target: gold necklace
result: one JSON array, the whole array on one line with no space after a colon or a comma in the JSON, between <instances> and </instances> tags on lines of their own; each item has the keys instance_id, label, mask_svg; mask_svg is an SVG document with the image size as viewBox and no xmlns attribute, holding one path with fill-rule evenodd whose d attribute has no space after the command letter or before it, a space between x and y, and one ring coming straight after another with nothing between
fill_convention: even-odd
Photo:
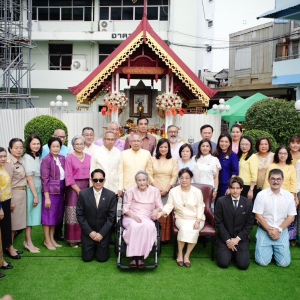
<instances>
[{"instance_id":1,"label":"gold necklace","mask_svg":"<svg viewBox=\"0 0 300 300\"><path fill-rule=\"evenodd\" d=\"M187 192L184 192L180 187L181 195L182 199L184 203L183 204L184 208L186 205L186 204L188 201L190 195L191 189Z\"/></svg>"}]
</instances>

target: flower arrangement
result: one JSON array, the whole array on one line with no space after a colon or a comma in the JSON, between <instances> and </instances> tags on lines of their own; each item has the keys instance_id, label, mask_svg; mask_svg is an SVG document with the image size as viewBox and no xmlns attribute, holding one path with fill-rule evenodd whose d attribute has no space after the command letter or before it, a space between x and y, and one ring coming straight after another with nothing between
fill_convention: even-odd
<instances>
[{"instance_id":1,"label":"flower arrangement","mask_svg":"<svg viewBox=\"0 0 300 300\"><path fill-rule=\"evenodd\" d=\"M175 94L169 94L163 93L165 94L159 95L156 99L156 105L158 108L158 115L162 117L166 114L168 116L172 115L175 116L178 114L182 117L185 111L182 107L182 98L179 96Z\"/></svg>"},{"instance_id":2,"label":"flower arrangement","mask_svg":"<svg viewBox=\"0 0 300 300\"><path fill-rule=\"evenodd\" d=\"M102 115L105 116L105 115L110 116L113 110L116 112L118 111L119 116L125 108L128 103L128 99L124 93L110 93L104 97L104 106L106 106L102 108Z\"/></svg>"}]
</instances>

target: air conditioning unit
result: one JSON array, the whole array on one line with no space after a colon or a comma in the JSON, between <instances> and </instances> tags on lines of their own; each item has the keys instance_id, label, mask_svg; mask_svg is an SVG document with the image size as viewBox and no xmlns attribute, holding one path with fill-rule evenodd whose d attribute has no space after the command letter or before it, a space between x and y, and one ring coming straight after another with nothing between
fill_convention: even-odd
<instances>
[{"instance_id":1,"label":"air conditioning unit","mask_svg":"<svg viewBox=\"0 0 300 300\"><path fill-rule=\"evenodd\" d=\"M32 20L31 23L31 30L34 31L40 31L39 25L39 21L35 20Z\"/></svg>"},{"instance_id":2,"label":"air conditioning unit","mask_svg":"<svg viewBox=\"0 0 300 300\"><path fill-rule=\"evenodd\" d=\"M74 71L86 71L86 60L74 59L72 61L71 70Z\"/></svg>"},{"instance_id":3,"label":"air conditioning unit","mask_svg":"<svg viewBox=\"0 0 300 300\"><path fill-rule=\"evenodd\" d=\"M103 20L99 21L99 31L104 32L112 32L113 30L113 21L111 20Z\"/></svg>"}]
</instances>

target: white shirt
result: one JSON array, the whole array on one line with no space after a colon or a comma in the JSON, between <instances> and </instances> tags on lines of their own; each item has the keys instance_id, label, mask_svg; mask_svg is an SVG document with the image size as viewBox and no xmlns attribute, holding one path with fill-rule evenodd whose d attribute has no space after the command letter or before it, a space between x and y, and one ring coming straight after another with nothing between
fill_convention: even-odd
<instances>
[{"instance_id":1,"label":"white shirt","mask_svg":"<svg viewBox=\"0 0 300 300\"><path fill-rule=\"evenodd\" d=\"M64 180L65 178L65 172L63 168L62 167L61 163L58 156L57 158L53 157L56 162L56 164L59 168L60 172L60 180Z\"/></svg>"},{"instance_id":2,"label":"white shirt","mask_svg":"<svg viewBox=\"0 0 300 300\"><path fill-rule=\"evenodd\" d=\"M270 226L274 228L279 228L288 216L297 215L294 198L292 194L285 190L281 189L278 195L272 192L271 187L258 193L254 203L253 213L261 214L268 224Z\"/></svg>"},{"instance_id":3,"label":"white shirt","mask_svg":"<svg viewBox=\"0 0 300 300\"><path fill-rule=\"evenodd\" d=\"M177 143L174 148L171 145L171 152L172 158L176 158L180 159L179 152L180 147L184 144L182 142L178 140ZM157 156L156 155L156 147L153 153L153 157Z\"/></svg>"},{"instance_id":4,"label":"white shirt","mask_svg":"<svg viewBox=\"0 0 300 300\"><path fill-rule=\"evenodd\" d=\"M99 151L100 149L100 147L96 145L93 142L90 146L90 147L85 146L84 150L83 151L83 152L89 154L92 158L95 154L95 153Z\"/></svg>"},{"instance_id":5,"label":"white shirt","mask_svg":"<svg viewBox=\"0 0 300 300\"><path fill-rule=\"evenodd\" d=\"M106 181L104 187L112 191L117 194L119 190L123 190L123 163L122 158L121 151L114 147L109 151L105 146L101 146L97 152L92 156L91 161L91 167L90 172L92 172L96 169L101 169L105 172L106 176L105 175Z\"/></svg>"},{"instance_id":6,"label":"white shirt","mask_svg":"<svg viewBox=\"0 0 300 300\"><path fill-rule=\"evenodd\" d=\"M231 195L232 200L234 208L235 208L235 202L233 201L237 200L237 203L236 207L238 207L240 197L239 197L236 199Z\"/></svg>"},{"instance_id":7,"label":"white shirt","mask_svg":"<svg viewBox=\"0 0 300 300\"><path fill-rule=\"evenodd\" d=\"M218 158L213 156L210 154L204 157L202 156L196 161L195 156L191 159L195 161L198 167L194 169L194 179L195 183L205 184L210 185L214 187L214 177L217 173L217 169L221 170L221 166Z\"/></svg>"}]
</instances>

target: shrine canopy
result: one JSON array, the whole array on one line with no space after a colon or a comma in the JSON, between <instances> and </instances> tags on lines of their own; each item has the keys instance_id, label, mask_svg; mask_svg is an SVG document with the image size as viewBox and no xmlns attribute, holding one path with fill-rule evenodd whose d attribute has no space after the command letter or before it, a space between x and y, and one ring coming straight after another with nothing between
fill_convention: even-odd
<instances>
[{"instance_id":1,"label":"shrine canopy","mask_svg":"<svg viewBox=\"0 0 300 300\"><path fill-rule=\"evenodd\" d=\"M137 29L104 60L89 76L76 86L68 88L77 98L77 103L89 105L97 99L103 92L119 92L119 78L127 79L129 85L131 79L148 79L157 81L167 76L168 82L166 85L169 93L177 93L186 100L190 100L195 99L199 100L199 106L209 106L209 100L218 92L207 87L187 66L174 52L154 31L150 25L145 12L143 18Z\"/></svg>"}]
</instances>

